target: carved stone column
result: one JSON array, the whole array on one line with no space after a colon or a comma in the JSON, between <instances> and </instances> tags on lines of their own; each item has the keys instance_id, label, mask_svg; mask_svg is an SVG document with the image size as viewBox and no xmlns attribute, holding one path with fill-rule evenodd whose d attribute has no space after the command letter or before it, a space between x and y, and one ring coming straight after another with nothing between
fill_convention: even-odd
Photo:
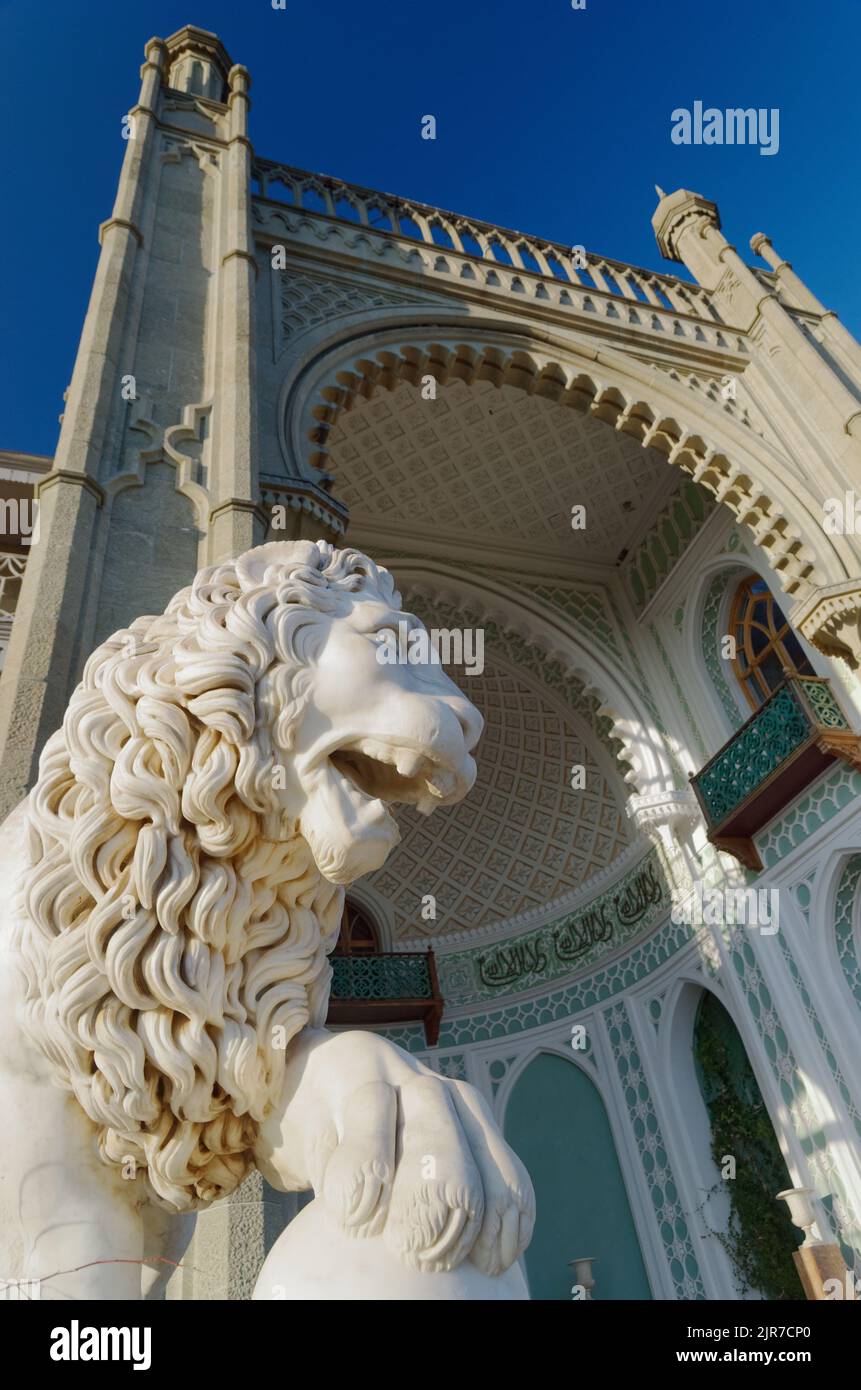
<instances>
[{"instance_id":1,"label":"carved stone column","mask_svg":"<svg viewBox=\"0 0 861 1390\"><path fill-rule=\"evenodd\" d=\"M146 46L139 101L129 114L132 123L112 216L100 229L101 251L77 355L52 472L39 484L39 540L29 554L0 686L0 816L5 816L29 789L43 742L61 722L75 666L88 569L103 493L98 478L108 425L119 387L120 359L135 263L143 238L140 229L146 178L156 139L156 114L167 49L161 40L153 39Z\"/></svg>"},{"instance_id":2,"label":"carved stone column","mask_svg":"<svg viewBox=\"0 0 861 1390\"><path fill-rule=\"evenodd\" d=\"M280 1193L270 1186L255 1170L229 1198L197 1213L194 1235L178 1269L168 1282L165 1297L169 1300L249 1300L264 1260L277 1238L310 1197L311 1193Z\"/></svg>"}]
</instances>

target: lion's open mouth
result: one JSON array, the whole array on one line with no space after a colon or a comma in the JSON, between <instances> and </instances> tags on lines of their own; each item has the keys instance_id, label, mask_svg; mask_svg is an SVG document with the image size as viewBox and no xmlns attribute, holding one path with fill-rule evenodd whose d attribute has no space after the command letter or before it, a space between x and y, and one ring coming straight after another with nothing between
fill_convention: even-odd
<instances>
[{"instance_id":1,"label":"lion's open mouth","mask_svg":"<svg viewBox=\"0 0 861 1390\"><path fill-rule=\"evenodd\" d=\"M335 750L328 759L336 771L364 796L385 802L415 805L419 811L428 814L457 790L458 779L455 773L421 753L407 748L391 746L374 739L362 738Z\"/></svg>"}]
</instances>

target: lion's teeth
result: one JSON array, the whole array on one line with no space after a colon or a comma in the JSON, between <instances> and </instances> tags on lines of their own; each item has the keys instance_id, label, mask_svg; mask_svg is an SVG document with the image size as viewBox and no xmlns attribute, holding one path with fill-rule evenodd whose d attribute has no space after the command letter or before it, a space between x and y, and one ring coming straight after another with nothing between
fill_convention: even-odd
<instances>
[{"instance_id":1,"label":"lion's teeth","mask_svg":"<svg viewBox=\"0 0 861 1390\"><path fill-rule=\"evenodd\" d=\"M447 796L454 790L456 779L452 772L437 767L428 779L426 784L430 794L438 798L443 798Z\"/></svg>"},{"instance_id":2,"label":"lion's teeth","mask_svg":"<svg viewBox=\"0 0 861 1390\"><path fill-rule=\"evenodd\" d=\"M359 741L358 745L359 751L368 757L376 761L392 763L392 751L388 746L372 738L364 738Z\"/></svg>"},{"instance_id":3,"label":"lion's teeth","mask_svg":"<svg viewBox=\"0 0 861 1390\"><path fill-rule=\"evenodd\" d=\"M420 754L409 750L402 750L398 752L396 760L396 767L399 774L407 778L413 778L418 772L424 760Z\"/></svg>"}]
</instances>

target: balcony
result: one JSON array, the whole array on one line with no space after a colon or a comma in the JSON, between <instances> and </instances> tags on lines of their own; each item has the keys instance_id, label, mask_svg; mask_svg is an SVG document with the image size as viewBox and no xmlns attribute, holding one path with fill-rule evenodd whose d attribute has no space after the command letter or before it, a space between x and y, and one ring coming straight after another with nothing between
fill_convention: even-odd
<instances>
[{"instance_id":1,"label":"balcony","mask_svg":"<svg viewBox=\"0 0 861 1390\"><path fill-rule=\"evenodd\" d=\"M787 678L691 781L706 821L709 840L719 849L731 854L749 869L759 871L763 868L752 837L838 758L861 772L861 738L853 731L826 679L794 674Z\"/></svg>"},{"instance_id":2,"label":"balcony","mask_svg":"<svg viewBox=\"0 0 861 1390\"><path fill-rule=\"evenodd\" d=\"M333 977L327 1022L334 1024L371 1024L422 1021L428 1046L436 1046L443 1009L433 951L413 953L374 953L331 956Z\"/></svg>"}]
</instances>

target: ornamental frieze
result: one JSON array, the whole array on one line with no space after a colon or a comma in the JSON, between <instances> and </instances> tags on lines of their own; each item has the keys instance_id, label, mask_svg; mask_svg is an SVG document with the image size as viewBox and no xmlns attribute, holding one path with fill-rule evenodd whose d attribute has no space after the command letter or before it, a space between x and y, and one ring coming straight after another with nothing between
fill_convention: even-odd
<instances>
[{"instance_id":1,"label":"ornamental frieze","mask_svg":"<svg viewBox=\"0 0 861 1390\"><path fill-rule=\"evenodd\" d=\"M671 898L653 849L620 880L579 910L524 936L480 949L476 948L440 956L438 962L443 993L449 1006L474 1002L517 992L566 975L591 964L663 918L671 905Z\"/></svg>"}]
</instances>

